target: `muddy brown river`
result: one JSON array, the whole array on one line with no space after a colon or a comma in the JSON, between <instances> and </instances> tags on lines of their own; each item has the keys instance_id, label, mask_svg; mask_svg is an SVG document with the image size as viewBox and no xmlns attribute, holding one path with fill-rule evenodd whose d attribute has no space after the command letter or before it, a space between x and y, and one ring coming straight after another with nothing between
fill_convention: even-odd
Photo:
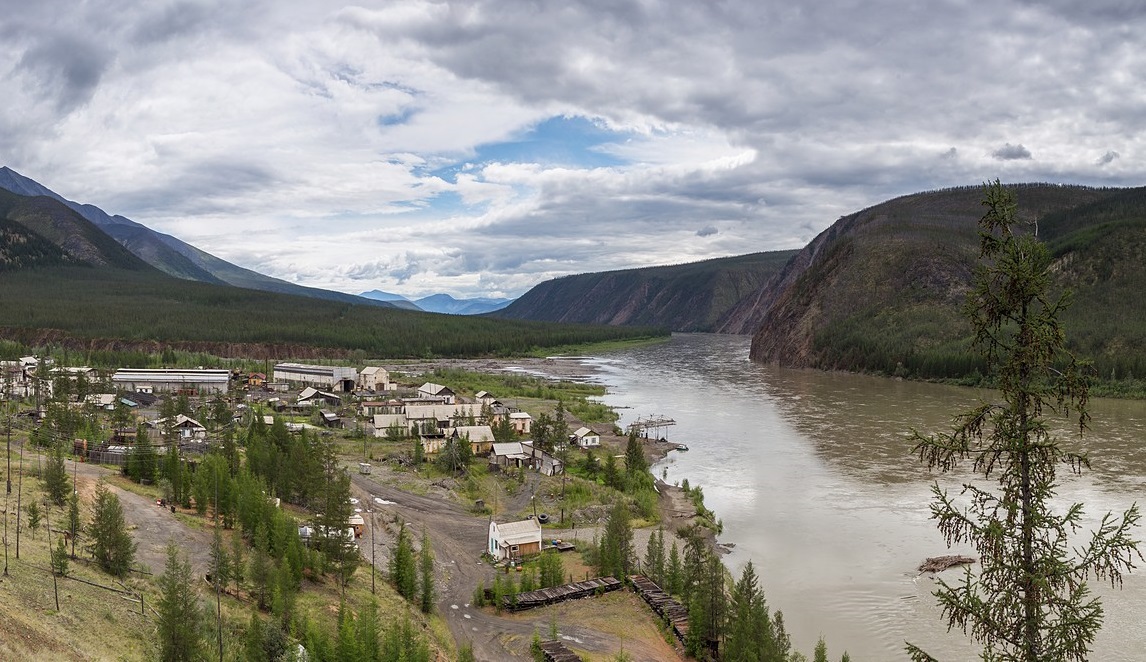
<instances>
[{"instance_id":1,"label":"muddy brown river","mask_svg":"<svg viewBox=\"0 0 1146 662\"><path fill-rule=\"evenodd\" d=\"M736 545L725 561L735 574L749 558L755 562L770 606L783 612L795 645L809 656L818 636L825 636L833 660L847 648L852 660L904 660L903 641L912 641L943 660L977 660L977 649L959 632L947 633L933 595L935 580L914 570L924 558L949 553L972 553L970 547L948 549L928 515L932 482L956 488L965 476L931 476L910 454L909 430L934 431L948 426L954 415L992 392L853 375L776 369L748 362L748 338L685 334L659 345L605 354L585 360L610 390L604 401L620 408L622 425L658 414L677 423L660 431L670 442L688 444L688 452L674 452L653 470L671 483L685 479L703 487L706 501L724 521L722 541ZM1094 468L1081 477L1061 476L1061 506L1074 501L1085 503L1089 527L1106 511L1122 511L1135 501L1146 502L1146 402L1099 400L1092 403L1093 425L1080 441L1063 425L1064 439L1090 452ZM1106 610L1105 624L1097 638L1091 660L1146 660L1146 568L1141 568L1118 590L1093 582ZM948 581L958 580L958 570L944 574Z\"/></svg>"}]
</instances>

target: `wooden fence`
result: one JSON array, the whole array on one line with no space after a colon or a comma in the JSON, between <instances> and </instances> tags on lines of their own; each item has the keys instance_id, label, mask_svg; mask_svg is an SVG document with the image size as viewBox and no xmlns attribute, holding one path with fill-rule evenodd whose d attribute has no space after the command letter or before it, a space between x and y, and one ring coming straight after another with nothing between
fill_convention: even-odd
<instances>
[{"instance_id":1,"label":"wooden fence","mask_svg":"<svg viewBox=\"0 0 1146 662\"><path fill-rule=\"evenodd\" d=\"M642 575L632 575L627 579L637 593L653 610L656 614L667 621L679 641L683 644L687 636L688 628L688 611L686 607L663 591L653 581Z\"/></svg>"}]
</instances>

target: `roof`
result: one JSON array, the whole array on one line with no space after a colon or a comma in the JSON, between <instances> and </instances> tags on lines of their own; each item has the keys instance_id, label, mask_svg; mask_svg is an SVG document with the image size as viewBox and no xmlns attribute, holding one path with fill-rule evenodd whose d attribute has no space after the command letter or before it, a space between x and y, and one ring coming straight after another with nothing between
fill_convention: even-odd
<instances>
[{"instance_id":1,"label":"roof","mask_svg":"<svg viewBox=\"0 0 1146 662\"><path fill-rule=\"evenodd\" d=\"M405 414L375 414L373 417L373 426L377 429L385 429L394 426L405 427L408 423Z\"/></svg>"},{"instance_id":2,"label":"roof","mask_svg":"<svg viewBox=\"0 0 1146 662\"><path fill-rule=\"evenodd\" d=\"M380 372L386 373L387 372L384 368L377 366L367 366L360 371L360 375L374 375Z\"/></svg>"},{"instance_id":3,"label":"roof","mask_svg":"<svg viewBox=\"0 0 1146 662\"><path fill-rule=\"evenodd\" d=\"M300 392L297 400L300 402L304 400L320 397L328 400L341 401L341 398L337 394L321 391L312 387L307 387Z\"/></svg>"},{"instance_id":4,"label":"roof","mask_svg":"<svg viewBox=\"0 0 1146 662\"><path fill-rule=\"evenodd\" d=\"M581 427L574 432L573 435L580 438L588 435L592 435L596 434L594 431L586 427Z\"/></svg>"},{"instance_id":5,"label":"roof","mask_svg":"<svg viewBox=\"0 0 1146 662\"><path fill-rule=\"evenodd\" d=\"M504 443L495 443L492 445L493 453L497 456L507 456L519 454L524 454L525 452L520 442L508 442Z\"/></svg>"},{"instance_id":6,"label":"roof","mask_svg":"<svg viewBox=\"0 0 1146 662\"><path fill-rule=\"evenodd\" d=\"M448 421L455 417L467 418L471 416L476 419L482 414L480 405L469 403L450 405L445 404L431 405L419 404L415 405L407 404L405 408L405 413L408 419L417 420L434 419Z\"/></svg>"},{"instance_id":7,"label":"roof","mask_svg":"<svg viewBox=\"0 0 1146 662\"><path fill-rule=\"evenodd\" d=\"M509 418L514 419L532 419L532 416L526 412L514 412L509 414Z\"/></svg>"},{"instance_id":8,"label":"roof","mask_svg":"<svg viewBox=\"0 0 1146 662\"><path fill-rule=\"evenodd\" d=\"M357 375L356 368L332 366L291 363L279 363L274 366L274 372L277 373L281 372L294 374L344 379L343 378L355 379Z\"/></svg>"},{"instance_id":9,"label":"roof","mask_svg":"<svg viewBox=\"0 0 1146 662\"><path fill-rule=\"evenodd\" d=\"M468 437L469 441L474 442L492 442L495 438L491 426L487 425L476 425L472 426L458 426L454 428L454 433L456 437Z\"/></svg>"},{"instance_id":10,"label":"roof","mask_svg":"<svg viewBox=\"0 0 1146 662\"><path fill-rule=\"evenodd\" d=\"M475 393L475 398L480 399L488 397L494 397L488 392L484 390Z\"/></svg>"},{"instance_id":11,"label":"roof","mask_svg":"<svg viewBox=\"0 0 1146 662\"><path fill-rule=\"evenodd\" d=\"M438 395L444 393L454 394L454 392L449 387L431 382L427 382L417 389L421 392L427 393L431 395Z\"/></svg>"},{"instance_id":12,"label":"roof","mask_svg":"<svg viewBox=\"0 0 1146 662\"><path fill-rule=\"evenodd\" d=\"M507 544L520 544L524 542L539 541L541 537L541 525L535 520L529 519L519 521L503 523L492 523L492 527L500 539Z\"/></svg>"},{"instance_id":13,"label":"roof","mask_svg":"<svg viewBox=\"0 0 1146 662\"><path fill-rule=\"evenodd\" d=\"M226 369L190 369L186 370L170 369L131 369L118 369L112 377L112 382L126 382L153 381L187 383L206 383L229 382L230 376L230 371Z\"/></svg>"}]
</instances>

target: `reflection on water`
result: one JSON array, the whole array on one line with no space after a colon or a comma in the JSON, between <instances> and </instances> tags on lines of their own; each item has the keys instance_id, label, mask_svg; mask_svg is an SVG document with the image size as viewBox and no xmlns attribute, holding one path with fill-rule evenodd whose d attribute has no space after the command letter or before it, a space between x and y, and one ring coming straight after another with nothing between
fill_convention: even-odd
<instances>
[{"instance_id":1,"label":"reflection on water","mask_svg":"<svg viewBox=\"0 0 1146 662\"><path fill-rule=\"evenodd\" d=\"M707 502L725 522L723 541L737 545L726 561L735 572L749 557L757 564L771 607L782 609L797 646L808 653L823 633L835 658L846 647L855 660L903 659L903 640L911 640L943 659L975 659L975 649L959 634L947 634L933 596L934 580L913 570L923 558L949 552L929 518L929 488L934 481L955 488L966 476L929 476L910 454L910 429L927 433L949 428L956 413L994 394L985 391L851 375L777 369L748 362L748 338L705 335L676 335L670 342L585 359L599 368L610 393L603 400L620 408L622 427L639 416L664 413L678 422L667 434L670 441L688 443L689 453L674 453L653 470L674 482L684 478L703 487ZM1060 492L1065 499L1084 502L1092 515L1123 509L1142 497L1146 486L1146 402L1095 401L1091 430L1078 444L1093 456L1094 470L1080 478L1065 476ZM1146 633L1137 622L1146 611L1146 575L1129 576L1122 592L1096 586L1106 605L1107 621L1097 640L1094 659L1145 659ZM1069 422L1063 422L1063 435L1071 436Z\"/></svg>"}]
</instances>

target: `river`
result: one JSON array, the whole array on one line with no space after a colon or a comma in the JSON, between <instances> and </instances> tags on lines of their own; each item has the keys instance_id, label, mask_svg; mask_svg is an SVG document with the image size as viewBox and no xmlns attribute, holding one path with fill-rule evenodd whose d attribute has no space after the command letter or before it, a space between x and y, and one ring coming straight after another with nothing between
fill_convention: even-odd
<instances>
[{"instance_id":1,"label":"river","mask_svg":"<svg viewBox=\"0 0 1146 662\"><path fill-rule=\"evenodd\" d=\"M603 401L619 409L622 425L659 414L677 421L662 432L671 442L688 444L690 451L672 453L653 469L672 483L685 479L703 487L706 503L724 522L722 541L736 545L725 561L735 575L750 558L756 566L771 609L781 609L795 646L810 656L818 636L825 636L832 660L846 649L855 661L905 659L903 641L910 640L944 661L977 659L977 650L961 632L948 633L933 595L935 580L914 570L925 557L974 551L966 546L948 549L929 517L931 484L957 489L962 476L932 476L910 453L909 431L934 432L948 427L954 414L993 394L987 391L845 374L787 370L753 364L748 359L749 338L683 333L662 344L603 354L587 359L609 390ZM1080 477L1061 474L1061 499L1085 503L1089 529L1105 511L1120 512L1146 495L1146 402L1098 400L1092 402L1093 424L1080 442L1063 422L1065 438L1090 452L1094 468ZM1122 590L1092 583L1106 610L1106 621L1096 640L1092 660L1146 660L1146 568L1126 576ZM942 577L956 582L960 570L948 570Z\"/></svg>"}]
</instances>

